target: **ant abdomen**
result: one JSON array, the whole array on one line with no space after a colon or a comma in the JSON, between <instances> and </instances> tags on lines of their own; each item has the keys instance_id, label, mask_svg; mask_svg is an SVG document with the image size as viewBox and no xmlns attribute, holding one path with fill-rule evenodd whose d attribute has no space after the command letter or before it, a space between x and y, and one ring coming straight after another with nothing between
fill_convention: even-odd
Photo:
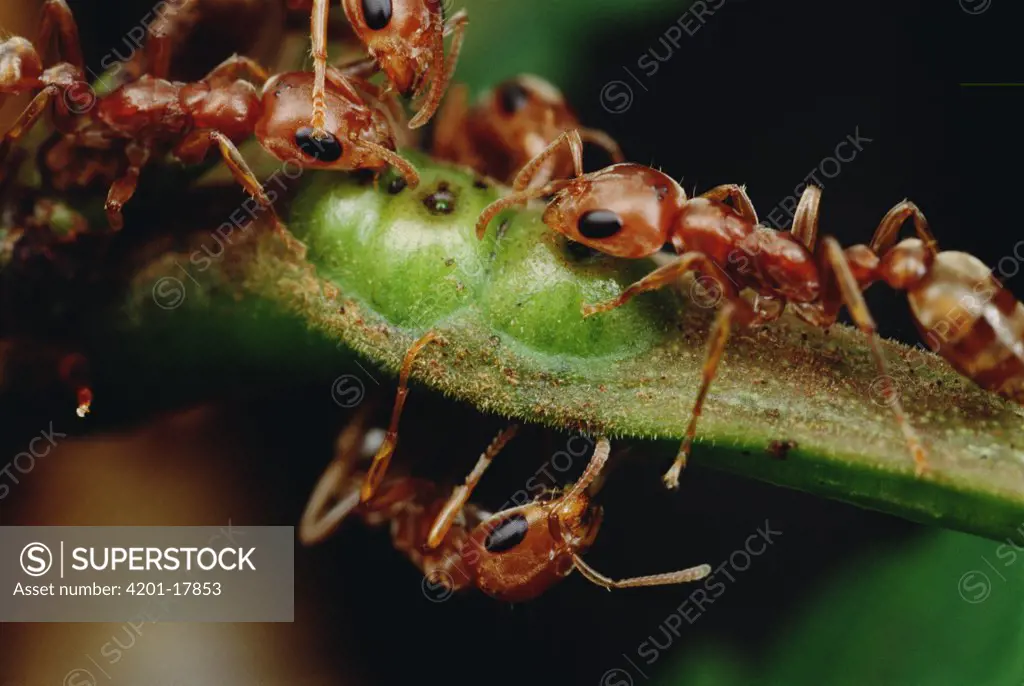
<instances>
[{"instance_id":1,"label":"ant abdomen","mask_svg":"<svg viewBox=\"0 0 1024 686\"><path fill-rule=\"evenodd\" d=\"M991 271L976 257L962 252L948 251L938 253L924 276L908 290L908 298L919 330L931 349L942 356L956 369L984 389L992 391L1024 405L1024 306L992 276Z\"/></svg>"}]
</instances>

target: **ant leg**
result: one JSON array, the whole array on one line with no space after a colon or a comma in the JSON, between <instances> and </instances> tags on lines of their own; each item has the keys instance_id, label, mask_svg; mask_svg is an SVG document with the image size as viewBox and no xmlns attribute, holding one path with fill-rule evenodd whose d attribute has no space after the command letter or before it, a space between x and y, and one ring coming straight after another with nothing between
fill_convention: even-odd
<instances>
[{"instance_id":1,"label":"ant leg","mask_svg":"<svg viewBox=\"0 0 1024 686\"><path fill-rule=\"evenodd\" d=\"M880 377L888 378L886 361L877 336L877 328L859 288L843 250L835 238L829 236L824 238L822 256L826 267L831 271L843 302L847 307L858 328L868 336L872 353L875 360ZM906 440L915 464L915 474L920 477L928 468L926 453L916 432L908 421L897 393L891 395L891 406Z\"/></svg>"},{"instance_id":2,"label":"ant leg","mask_svg":"<svg viewBox=\"0 0 1024 686\"><path fill-rule=\"evenodd\" d=\"M450 89L446 99L435 120L432 150L434 155L443 157L452 155L455 144L460 135L465 135L464 127L469 106L469 96L468 87L464 84L456 84Z\"/></svg>"},{"instance_id":3,"label":"ant leg","mask_svg":"<svg viewBox=\"0 0 1024 686\"><path fill-rule=\"evenodd\" d=\"M697 196L718 202L723 202L727 199L731 199L740 215L755 225L759 223L756 211L746 191L745 187L735 184L723 184L715 187Z\"/></svg>"},{"instance_id":4,"label":"ant leg","mask_svg":"<svg viewBox=\"0 0 1024 686\"><path fill-rule=\"evenodd\" d=\"M378 144L367 141L358 141L357 146L369 151L373 155L381 159L394 168L402 175L409 189L414 189L420 184L420 178L419 174L413 165L395 152Z\"/></svg>"},{"instance_id":5,"label":"ant leg","mask_svg":"<svg viewBox=\"0 0 1024 686\"><path fill-rule=\"evenodd\" d=\"M151 151L146 145L133 141L127 145L125 151L129 162L128 167L123 176L115 180L108 193L105 208L110 226L115 232L123 229L123 218L122 211L124 204L128 202L135 193L142 168L148 162Z\"/></svg>"},{"instance_id":6,"label":"ant leg","mask_svg":"<svg viewBox=\"0 0 1024 686\"><path fill-rule=\"evenodd\" d=\"M683 440L676 458L669 470L664 475L663 480L668 488L673 489L678 487L680 474L686 465L696 433L696 429L710 385L714 379L734 322L745 324L757 318L745 302L738 298L726 302L719 311L709 335L708 345L702 369L702 379Z\"/></svg>"},{"instance_id":7,"label":"ant leg","mask_svg":"<svg viewBox=\"0 0 1024 686\"><path fill-rule=\"evenodd\" d=\"M619 145L610 135L603 131L594 129L584 128L580 128L579 132L583 142L590 143L599 147L606 151L614 163L620 163L625 161L625 156Z\"/></svg>"},{"instance_id":8,"label":"ant leg","mask_svg":"<svg viewBox=\"0 0 1024 686\"><path fill-rule=\"evenodd\" d=\"M277 230L284 232L284 227L274 208L273 203L237 148L228 137L218 131L212 131L206 133L212 141L216 142L228 168L236 180L263 208L270 211Z\"/></svg>"},{"instance_id":9,"label":"ant leg","mask_svg":"<svg viewBox=\"0 0 1024 686\"><path fill-rule=\"evenodd\" d=\"M675 572L616 580L610 578L602 574L589 565L577 554L573 553L572 557L576 567L587 580L609 590L636 587L667 585L697 581L706 577L711 573L711 565L704 564Z\"/></svg>"},{"instance_id":10,"label":"ant leg","mask_svg":"<svg viewBox=\"0 0 1024 686\"><path fill-rule=\"evenodd\" d=\"M59 86L51 85L46 87L35 96L8 131L4 135L0 145L0 164L6 159L13 145L25 135L35 124L46 109L50 102L60 91Z\"/></svg>"},{"instance_id":11,"label":"ant leg","mask_svg":"<svg viewBox=\"0 0 1024 686\"><path fill-rule=\"evenodd\" d=\"M326 104L325 100L327 61L327 46L328 0L314 0L311 15L311 32L312 54L314 70L314 82L312 92L312 113L310 126L313 130L313 138L323 141L328 135L325 130L326 114Z\"/></svg>"},{"instance_id":12,"label":"ant leg","mask_svg":"<svg viewBox=\"0 0 1024 686\"><path fill-rule=\"evenodd\" d=\"M892 208L883 218L877 228L869 245L870 249L877 255L881 255L892 247L896 243L899 230L909 217L913 217L916 234L930 252L934 255L937 251L937 242L930 229L928 222L922 211L912 202L908 200L903 200Z\"/></svg>"},{"instance_id":13,"label":"ant leg","mask_svg":"<svg viewBox=\"0 0 1024 686\"><path fill-rule=\"evenodd\" d=\"M168 79L170 74L171 56L174 45L179 39L178 34L191 28L195 20L189 18L191 12L198 12L196 0L179 0L172 3L170 8L166 8L148 28L148 35L144 49L140 58L134 66L136 79L141 75L140 67L153 77L161 79Z\"/></svg>"},{"instance_id":14,"label":"ant leg","mask_svg":"<svg viewBox=\"0 0 1024 686\"><path fill-rule=\"evenodd\" d=\"M569 182L565 180L555 180L546 186L538 188L534 188L512 193L488 205L482 212L476 224L476 237L482 240L490 223L498 214L507 209L514 206L524 204L533 199L550 195L565 187Z\"/></svg>"},{"instance_id":15,"label":"ant leg","mask_svg":"<svg viewBox=\"0 0 1024 686\"><path fill-rule=\"evenodd\" d=\"M809 249L813 252L816 242L821 194L821 189L815 186L808 185L805 189L795 210L791 231L793 235Z\"/></svg>"},{"instance_id":16,"label":"ant leg","mask_svg":"<svg viewBox=\"0 0 1024 686\"><path fill-rule=\"evenodd\" d=\"M416 114L409 122L408 127L414 129L421 127L429 121L439 106L454 72L461 50L468 18L464 11L460 11L443 26L437 27L433 49L434 60L432 68L430 88L423 103ZM454 35L448 59L444 55L444 35L451 31Z\"/></svg>"},{"instance_id":17,"label":"ant leg","mask_svg":"<svg viewBox=\"0 0 1024 686\"><path fill-rule=\"evenodd\" d=\"M360 502L364 503L372 498L384 477L393 454L397 446L399 422L408 392L408 382L416 357L428 344L438 339L437 332L429 331L415 342L407 352L400 369L399 385L389 425L384 441L376 453L360 490Z\"/></svg>"},{"instance_id":18,"label":"ant leg","mask_svg":"<svg viewBox=\"0 0 1024 686\"><path fill-rule=\"evenodd\" d=\"M59 48L58 52L61 61L69 62L79 71L83 71L85 66L77 24L70 9L64 0L46 0L42 9L39 32L36 45L41 56L44 60L49 49L53 30L56 29L59 37Z\"/></svg>"},{"instance_id":19,"label":"ant leg","mask_svg":"<svg viewBox=\"0 0 1024 686\"><path fill-rule=\"evenodd\" d=\"M658 268L640 280L629 286L618 296L605 302L594 304L584 304L581 309L584 318L619 307L641 293L656 290L675 282L688 271L699 270L713 279L722 290L723 296L732 299L736 297L735 289L730 279L720 267L704 254L699 252L688 252L683 254L676 260Z\"/></svg>"},{"instance_id":20,"label":"ant leg","mask_svg":"<svg viewBox=\"0 0 1024 686\"><path fill-rule=\"evenodd\" d=\"M218 83L229 84L240 78L246 78L255 85L262 86L269 77L265 69L254 60L245 56L234 54L212 69L202 80L208 83L214 84Z\"/></svg>"},{"instance_id":21,"label":"ant leg","mask_svg":"<svg viewBox=\"0 0 1024 686\"><path fill-rule=\"evenodd\" d=\"M525 165L518 173L513 182L513 189L518 192L533 187L534 178L552 156L556 154L558 149L563 143L569 147L573 162L575 176L583 176L582 155L582 143L580 132L574 128L561 133L557 138ZM539 185L543 185L548 181L546 179Z\"/></svg>"},{"instance_id":22,"label":"ant leg","mask_svg":"<svg viewBox=\"0 0 1024 686\"><path fill-rule=\"evenodd\" d=\"M455 488L449 497L444 506L432 524L426 544L427 549L434 549L441 543L451 527L453 521L468 501L474 489L493 460L516 434L519 428L518 424L513 424L500 432L480 456L476 464L465 480L464 484Z\"/></svg>"},{"instance_id":23,"label":"ant leg","mask_svg":"<svg viewBox=\"0 0 1024 686\"><path fill-rule=\"evenodd\" d=\"M354 488L343 494L341 489L352 465L359 453L366 430L366 425L369 414L369 406L365 406L356 413L355 417L343 430L335 443L335 456L324 471L312 493L299 523L298 536L303 545L311 545L321 541L334 532L347 515L359 504L358 490Z\"/></svg>"}]
</instances>

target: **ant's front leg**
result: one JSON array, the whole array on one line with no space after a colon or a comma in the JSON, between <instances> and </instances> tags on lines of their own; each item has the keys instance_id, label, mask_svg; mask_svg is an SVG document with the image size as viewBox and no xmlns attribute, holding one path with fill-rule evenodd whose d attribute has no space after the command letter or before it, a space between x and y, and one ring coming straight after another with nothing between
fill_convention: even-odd
<instances>
[{"instance_id":1,"label":"ant's front leg","mask_svg":"<svg viewBox=\"0 0 1024 686\"><path fill-rule=\"evenodd\" d=\"M429 91L414 117L409 121L408 128L413 129L421 127L429 121L441 103L455 69L462 46L468 18L464 10L459 12L443 25L438 25L432 50L433 62L431 69ZM454 34L450 51L446 59L444 52L444 37L450 33Z\"/></svg>"},{"instance_id":2,"label":"ant's front leg","mask_svg":"<svg viewBox=\"0 0 1024 686\"><path fill-rule=\"evenodd\" d=\"M426 544L427 549L433 549L439 546L450 529L454 519L462 510L491 462L517 433L519 425L513 424L500 432L482 454L463 484L455 488L432 524Z\"/></svg>"},{"instance_id":3,"label":"ant's front leg","mask_svg":"<svg viewBox=\"0 0 1024 686\"><path fill-rule=\"evenodd\" d=\"M688 252L683 254L676 260L660 267L627 288L618 296L602 303L592 304L584 304L581 309L584 318L619 307L641 293L656 290L676 282L686 273L692 271L700 271L712 279L722 291L722 296L732 299L737 297L737 291L728 275L713 261L703 253L695 252Z\"/></svg>"},{"instance_id":4,"label":"ant's front leg","mask_svg":"<svg viewBox=\"0 0 1024 686\"><path fill-rule=\"evenodd\" d=\"M177 156L187 158L187 150L197 145L206 145L204 139L216 143L221 154L229 170L238 183L265 209L271 213L276 230L283 234L285 231L283 223L278 216L271 200L261 184L233 142L225 135L216 131L197 131L183 141L176 150Z\"/></svg>"}]
</instances>

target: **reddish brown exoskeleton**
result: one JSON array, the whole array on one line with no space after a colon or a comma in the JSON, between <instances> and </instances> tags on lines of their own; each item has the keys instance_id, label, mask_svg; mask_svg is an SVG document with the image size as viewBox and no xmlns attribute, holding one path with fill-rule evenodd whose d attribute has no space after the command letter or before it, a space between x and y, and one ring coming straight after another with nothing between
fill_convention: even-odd
<instances>
[{"instance_id":1,"label":"reddish brown exoskeleton","mask_svg":"<svg viewBox=\"0 0 1024 686\"><path fill-rule=\"evenodd\" d=\"M405 97L425 96L418 111L408 124L413 129L423 126L432 117L445 93L460 52L467 21L466 13L460 11L449 19L445 19L441 0L343 0L343 7L355 34L366 46L371 59L351 66L346 74L364 75L382 69L392 86ZM329 0L287 0L290 9L309 6L311 10L311 33L314 68L313 110L309 123L317 140L321 139L325 129L327 60L327 32ZM449 56L445 56L444 39L447 34L454 34Z\"/></svg>"},{"instance_id":2,"label":"reddish brown exoskeleton","mask_svg":"<svg viewBox=\"0 0 1024 686\"><path fill-rule=\"evenodd\" d=\"M588 467L576 483L563 493L553 492L522 506L491 514L466 501L491 462L517 431L516 425L500 432L480 457L466 481L446 497L432 481L398 476L386 478L368 501L360 500L361 482L367 475L349 472L365 441L364 411L340 434L334 458L316 486L299 525L299 539L306 545L318 543L332 533L349 514L355 513L370 525L390 523L394 546L407 555L435 588L439 586L449 591L475 587L493 598L513 602L526 601L539 595L576 569L592 583L610 589L683 583L702 579L712 571L707 564L676 572L618 580L610 579L587 564L581 557L594 542L602 519L602 509L592 504L588 491L604 466L611 448L607 439L599 439Z\"/></svg>"},{"instance_id":3,"label":"reddish brown exoskeleton","mask_svg":"<svg viewBox=\"0 0 1024 686\"><path fill-rule=\"evenodd\" d=\"M615 162L622 162L624 157L618 144L606 132L579 127L579 120L556 87L542 78L526 74L507 80L485 95L471 108L468 103L468 89L460 84L452 87L436 122L432 153L436 157L464 165L504 183L512 183L517 173L560 135L577 128L583 141L592 143L604 149ZM554 179L569 177L573 171L573 161L567 149L559 149L559 153L548 157L532 178L530 186L542 186Z\"/></svg>"},{"instance_id":4,"label":"reddish brown exoskeleton","mask_svg":"<svg viewBox=\"0 0 1024 686\"><path fill-rule=\"evenodd\" d=\"M548 226L574 241L615 257L646 258L670 242L680 258L659 268L608 302L583 306L584 317L616 308L636 295L672 284L687 272L697 272L724 300L712 329L701 384L680 452L664 480L673 488L689 454L703 404L733 326L755 326L778 318L787 305L806 322L825 328L833 324L845 304L857 326L867 334L880 376L887 378L885 360L862 291L877 280L908 293L914 318L935 349L965 376L988 389L1024 404L1024 307L991 276L991 272L976 258L960 252L940 252L922 211L910 201L899 202L883 217L870 243L844 249L829 235L817 241L820 189L808 186L797 205L791 232L778 232L762 226L743 187L724 184L690 200L672 177L645 166L624 163L538 189L527 189L532 165L514 183L517 192L492 204L482 214L476 230L482 237L491 219L504 209L544 195L555 194L542 217ZM919 476L927 468L926 451L906 418L898 395L892 393L888 399L908 443ZM897 243L900 228L912 218L917 236ZM551 146L565 141L578 148L579 138L570 134ZM752 303L740 296L745 291L756 295ZM538 159L553 153L550 147Z\"/></svg>"},{"instance_id":5,"label":"reddish brown exoskeleton","mask_svg":"<svg viewBox=\"0 0 1024 686\"><path fill-rule=\"evenodd\" d=\"M324 135L315 140L308 124L313 75L303 72L284 73L269 79L263 69L250 59L235 55L224 61L199 82L181 83L145 75L97 98L94 94L88 107L73 110L63 103L66 116L57 118L56 125L72 148L102 151L123 147L128 166L110 187L106 207L110 224L116 231L123 223L121 208L134 195L142 168L152 159L168 152L187 165L202 162L214 148L218 149L237 181L266 209L273 213L273 203L235 146L254 133L263 147L282 161L292 161L305 168L340 170L370 169L378 172L393 164L412 188L419 184L416 170L395 152L398 110L381 101L379 89L371 84L328 69L330 87L325 93ZM21 39L10 39L0 46L0 59L7 55L5 74L14 75L1 81L12 93L36 88L41 79L13 76L37 73L38 54L25 49ZM0 143L0 162L11 146L37 121L54 95L72 87L50 83L35 99ZM46 27L52 14L58 16L66 41L78 40L73 18L62 0L49 0L43 21ZM76 42L72 53L81 54ZM262 95L256 87L265 83Z\"/></svg>"}]
</instances>

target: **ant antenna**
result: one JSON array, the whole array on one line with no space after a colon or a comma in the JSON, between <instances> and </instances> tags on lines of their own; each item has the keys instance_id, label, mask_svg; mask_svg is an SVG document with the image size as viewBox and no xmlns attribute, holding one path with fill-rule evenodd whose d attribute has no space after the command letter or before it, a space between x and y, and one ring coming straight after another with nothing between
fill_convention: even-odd
<instances>
[{"instance_id":1,"label":"ant antenna","mask_svg":"<svg viewBox=\"0 0 1024 686\"><path fill-rule=\"evenodd\" d=\"M576 553L572 551L572 558L576 567L587 580L608 590L635 587L667 585L691 582L703 579L711 573L711 565L703 564L690 568L668 573L629 578L621 580L614 580L602 574L589 565ZM606 463L610 452L610 443L606 437L600 437L591 460L582 476L562 498L567 504L562 507L570 507L574 500L580 497L587 488L597 477Z\"/></svg>"}]
</instances>

